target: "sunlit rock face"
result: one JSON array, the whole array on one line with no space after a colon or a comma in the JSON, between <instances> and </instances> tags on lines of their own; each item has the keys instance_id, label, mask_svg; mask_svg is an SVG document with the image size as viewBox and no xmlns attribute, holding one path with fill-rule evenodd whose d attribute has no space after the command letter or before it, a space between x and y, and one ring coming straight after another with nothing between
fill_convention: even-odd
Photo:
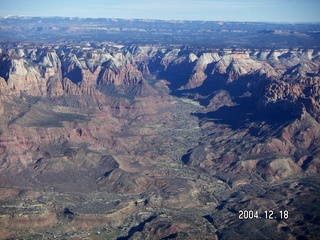
<instances>
[{"instance_id":1,"label":"sunlit rock face","mask_svg":"<svg viewBox=\"0 0 320 240\"><path fill-rule=\"evenodd\" d=\"M27 229L43 234L70 237L80 234L92 234L98 228L102 238L133 237L137 239L159 239L176 237L180 239L214 238L229 239L244 236L234 231L240 227L237 214L240 209L266 210L289 209L293 217L285 223L291 230L285 231L280 222L267 220L271 231L257 233L257 237L275 238L280 235L289 238L315 229L312 218L307 221L301 211L311 212L318 208L313 192L319 190L311 181L319 176L320 150L319 53L312 49L202 49L171 46L134 45L91 48L61 44L42 47L2 47L0 61L0 186L1 216L0 235L7 237L31 236ZM259 220L251 220L243 229L252 228ZM305 230L296 222L306 221ZM300 210L293 202L305 208Z\"/></svg>"}]
</instances>

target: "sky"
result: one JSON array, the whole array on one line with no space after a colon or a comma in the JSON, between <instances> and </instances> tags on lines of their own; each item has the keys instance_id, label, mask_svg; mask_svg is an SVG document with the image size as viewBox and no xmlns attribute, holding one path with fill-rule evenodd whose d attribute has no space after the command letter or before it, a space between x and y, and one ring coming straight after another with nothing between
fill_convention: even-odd
<instances>
[{"instance_id":1,"label":"sky","mask_svg":"<svg viewBox=\"0 0 320 240\"><path fill-rule=\"evenodd\" d=\"M74 17L113 18L138 19L182 20L232 21L265 22L285 22L289 23L304 22L320 22L320 0L49 0L0 0L0 16L37 16L46 17L51 16Z\"/></svg>"}]
</instances>

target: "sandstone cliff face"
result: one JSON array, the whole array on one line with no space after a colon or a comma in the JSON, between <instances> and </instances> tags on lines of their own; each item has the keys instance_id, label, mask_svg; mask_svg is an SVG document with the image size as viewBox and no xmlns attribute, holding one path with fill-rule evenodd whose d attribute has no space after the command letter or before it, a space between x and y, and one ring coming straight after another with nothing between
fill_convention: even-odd
<instances>
[{"instance_id":1,"label":"sandstone cliff face","mask_svg":"<svg viewBox=\"0 0 320 240\"><path fill-rule=\"evenodd\" d=\"M253 50L245 49L241 50L235 49L211 50L207 52L192 51L185 49L148 46L132 46L125 48L95 49L87 50L63 46L41 49L29 48L9 49L3 50L0 64L1 74L0 83L2 96L11 95L19 96L23 93L34 96L58 98L64 95L75 96L88 95L95 99L96 104L100 101L106 103L108 94L115 91L122 94L145 96L154 95L158 92L143 78L153 75L167 79L171 90L182 90L199 99L203 99L208 111L217 110L224 106L233 106L237 104L234 97L242 96L251 96L257 104L253 106L259 112L269 112L290 111L298 116L304 108L314 119L319 120L319 97L320 93L319 80L319 53L311 49L303 50L295 50L285 49L275 50L257 49ZM110 90L103 93L98 89L104 89L108 85ZM192 94L192 89L197 89L197 94ZM224 93L215 94L222 88Z\"/></svg>"},{"instance_id":2,"label":"sandstone cliff face","mask_svg":"<svg viewBox=\"0 0 320 240\"><path fill-rule=\"evenodd\" d=\"M1 58L1 73L6 82L17 77L26 77L31 74L35 74L39 75L47 81L52 77L59 79L68 78L75 84L84 82L88 85L100 84L127 85L136 85L142 78L143 74L152 73L161 70L161 65L164 71L169 70L170 66L182 69L191 66L193 69L189 76L180 75L188 79L177 79L176 81L183 81L187 84L181 86L182 89L191 89L201 86L206 80L211 81L217 76L225 76L225 80L227 84L235 80L258 73L263 74L270 78L279 79L283 76L291 78L295 76L301 81L318 81L313 80L319 72L318 67L318 53L311 50L295 50L283 49L278 51L272 50L219 50L207 52L199 52L174 48L170 49L159 48L151 47L134 47L124 48L120 51L115 49L110 52L103 50L93 50L87 51L79 49L61 48L63 49L39 49L41 50L27 49L21 54L21 49L11 49L7 50L9 54ZM22 57L15 59L19 53ZM38 92L33 94L41 94L40 88ZM157 70L153 67L158 63ZM20 85L23 85L25 81L22 81ZM24 52L30 52L32 53L26 54ZM13 82L10 87L13 88Z\"/></svg>"},{"instance_id":3,"label":"sandstone cliff face","mask_svg":"<svg viewBox=\"0 0 320 240\"><path fill-rule=\"evenodd\" d=\"M247 196L231 195L243 186L266 184L259 190L264 191L271 185L307 176L316 176L320 170L320 116L319 53L312 50L220 49L203 50L157 46L139 46L94 48L76 47L58 45L44 48L25 47L2 49L0 60L0 176L1 186L16 186L29 189L36 188L53 194L59 203L69 202L77 214L59 209L55 202L47 208L43 207L44 215L29 214L28 219L41 228L53 226L62 219L75 229L79 223L84 228L100 227L107 223L116 230L133 216L137 217L142 210L147 212L153 209L174 209L173 219L180 224L179 228L188 231L193 228L183 223L186 219L175 216L182 209L191 212L200 207L202 220L196 223L199 229L204 228L203 217L214 209L220 213L220 208L233 202L234 198L248 203ZM161 225L169 219L160 214L154 222L150 222L148 229L158 228L169 233L178 229L173 225ZM90 194L86 203L79 201L74 205L65 197L64 192ZM26 227L31 227L17 216L8 217L8 223ZM104 213L98 216L89 215L102 205ZM222 196L232 201L218 205ZM13 189L8 195L18 195ZM249 204L256 204L255 200L249 200ZM90 205L90 213L85 209Z\"/></svg>"},{"instance_id":4,"label":"sandstone cliff face","mask_svg":"<svg viewBox=\"0 0 320 240\"><path fill-rule=\"evenodd\" d=\"M134 66L130 64L122 66L120 66L111 60L107 65L106 69L102 70L98 84L103 85L113 85L118 86L123 85L128 86L137 85L137 84L142 78L142 73Z\"/></svg>"},{"instance_id":5,"label":"sandstone cliff face","mask_svg":"<svg viewBox=\"0 0 320 240\"><path fill-rule=\"evenodd\" d=\"M0 89L3 94L16 95L20 94L20 91L24 91L32 95L45 95L45 79L42 78L40 73L33 66L28 64L26 60L22 58L2 58L1 61L2 85L4 88Z\"/></svg>"},{"instance_id":6,"label":"sandstone cliff face","mask_svg":"<svg viewBox=\"0 0 320 240\"><path fill-rule=\"evenodd\" d=\"M5 85L0 89L8 89L11 94L19 95L21 90L33 96L59 96L64 93L71 94L76 94L80 92L89 94L96 85L131 86L137 86L142 79L143 74L149 73L148 66L135 62L132 55L129 51L119 52L99 52L95 51L89 52L85 52L80 50L68 49L53 50L43 49L37 50L28 55L23 55L23 58L17 59L14 57L20 49L14 50L10 49L10 56L3 56L1 61L2 77L1 85ZM144 59L144 56L134 56L138 59ZM17 81L21 81L20 85ZM149 53L150 57L153 54Z\"/></svg>"},{"instance_id":7,"label":"sandstone cliff face","mask_svg":"<svg viewBox=\"0 0 320 240\"><path fill-rule=\"evenodd\" d=\"M301 115L304 108L314 119L319 120L319 97L320 93L319 80L319 53L311 49L303 50L292 50L288 49L272 50L227 49L204 52L175 48L168 48L149 46L132 46L125 48L85 50L63 46L59 48L35 49L31 47L3 50L0 64L1 74L0 83L2 96L9 95L19 96L23 93L34 96L58 98L64 95L75 96L88 95L95 99L96 103L100 101L106 103L109 90L105 94L97 90L109 86L121 93L143 96L154 95L158 92L143 78L154 74L169 80L171 90L182 90L187 92L197 88L197 95L191 94L196 98L205 100L207 112L217 110L224 106L233 106L237 104L233 98L241 95L253 97L257 103L254 107L259 112L269 112L270 114L283 111L290 111L297 116ZM215 94L220 88L224 89L223 93Z\"/></svg>"}]
</instances>

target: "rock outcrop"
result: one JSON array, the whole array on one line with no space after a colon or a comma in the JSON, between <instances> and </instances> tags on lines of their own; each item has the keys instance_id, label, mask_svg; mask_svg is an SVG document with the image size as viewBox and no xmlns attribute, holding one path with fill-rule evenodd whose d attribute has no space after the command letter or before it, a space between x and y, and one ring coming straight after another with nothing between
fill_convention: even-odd
<instances>
[{"instance_id":1,"label":"rock outcrop","mask_svg":"<svg viewBox=\"0 0 320 240\"><path fill-rule=\"evenodd\" d=\"M15 236L14 231L26 234L23 229L48 229L61 237L70 236L77 231L87 232L97 228L105 239L117 236L149 238L155 236L164 239L178 237L182 239L221 236L220 231L234 237L234 233L227 228L238 229L235 214L244 206L265 211L270 206L299 212L291 202L305 200L303 194L307 194L308 209L317 205L313 195L307 192L316 187L308 182L309 177L317 177L320 170L320 116L319 53L311 49L202 49L172 46L148 45L112 46L108 43L99 47L62 45L3 47L0 56L0 186L1 215L0 233L7 237ZM294 216L289 222L295 230L298 217ZM272 195L273 188L279 189L286 194ZM271 225L271 230L278 231L280 227ZM21 207L22 200L29 208ZM276 236L272 231L268 236L272 238ZM15 209L13 214L7 209Z\"/></svg>"}]
</instances>

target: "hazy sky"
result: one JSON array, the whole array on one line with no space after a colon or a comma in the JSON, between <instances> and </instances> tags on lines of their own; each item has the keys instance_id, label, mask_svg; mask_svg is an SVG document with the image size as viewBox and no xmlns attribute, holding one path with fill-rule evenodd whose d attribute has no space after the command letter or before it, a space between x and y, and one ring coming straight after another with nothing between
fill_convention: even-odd
<instances>
[{"instance_id":1,"label":"hazy sky","mask_svg":"<svg viewBox=\"0 0 320 240\"><path fill-rule=\"evenodd\" d=\"M181 20L246 21L279 22L320 22L320 0L220 0L49 0L0 0L0 16L15 15L40 16L57 16L80 17L124 18L129 19L133 18L146 19Z\"/></svg>"}]
</instances>

